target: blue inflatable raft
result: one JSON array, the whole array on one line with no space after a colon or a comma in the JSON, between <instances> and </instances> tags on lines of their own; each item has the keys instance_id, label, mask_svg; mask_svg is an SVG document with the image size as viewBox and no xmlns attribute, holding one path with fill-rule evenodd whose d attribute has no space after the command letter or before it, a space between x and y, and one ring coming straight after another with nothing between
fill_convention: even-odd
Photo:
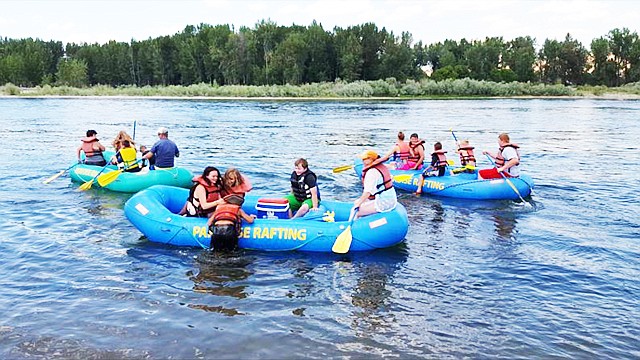
<instances>
[{"instance_id":1,"label":"blue inflatable raft","mask_svg":"<svg viewBox=\"0 0 640 360\"><path fill-rule=\"evenodd\" d=\"M426 177L422 187L422 193L430 195L465 199L488 200L516 200L520 198L504 179L478 179L477 171L472 173L462 172L451 175L448 170L448 175L440 177ZM411 192L417 191L419 181L422 170L389 170L394 178L394 188L401 190ZM529 176L525 175L521 175L517 178L508 178L524 198L530 195L534 185L533 179ZM354 168L359 177L361 176L363 164L357 159Z\"/></svg>"},{"instance_id":2,"label":"blue inflatable raft","mask_svg":"<svg viewBox=\"0 0 640 360\"><path fill-rule=\"evenodd\" d=\"M348 220L352 203L323 200L319 211L311 212L299 219L262 218L263 212L255 208L259 203L259 197L247 194L242 208L246 213L260 216L251 225L243 221L239 242L240 248L273 251L287 251L294 250L318 252L330 252L336 239L349 224ZM153 186L134 195L125 203L124 212L129 221L152 242L175 245L208 248L210 244L210 235L206 218L186 217L177 214L186 202L189 190L167 186ZM355 220L351 226L353 239L349 251L364 251L393 246L403 241L408 230L408 220L406 209L399 203L396 208L389 212L370 215Z\"/></svg>"},{"instance_id":3,"label":"blue inflatable raft","mask_svg":"<svg viewBox=\"0 0 640 360\"><path fill-rule=\"evenodd\" d=\"M117 192L134 193L154 185L166 185L189 188L192 184L193 175L188 169L177 167L164 169L150 170L146 167L139 172L134 173L130 172L123 172L118 176L116 180L105 186L106 189ZM70 179L75 182L84 183L91 180L102 170L102 166L79 164L69 170ZM113 165L109 165L101 174L106 174L110 172L118 170L117 166ZM115 154L112 152L105 152L105 158L108 159ZM94 181L93 187L100 187L97 181Z\"/></svg>"}]
</instances>

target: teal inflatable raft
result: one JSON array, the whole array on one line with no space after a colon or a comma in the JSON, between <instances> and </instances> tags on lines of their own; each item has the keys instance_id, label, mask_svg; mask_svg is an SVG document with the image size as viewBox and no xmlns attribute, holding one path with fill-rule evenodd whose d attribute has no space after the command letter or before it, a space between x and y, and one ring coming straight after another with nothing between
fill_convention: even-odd
<instances>
[{"instance_id":1,"label":"teal inflatable raft","mask_svg":"<svg viewBox=\"0 0 640 360\"><path fill-rule=\"evenodd\" d=\"M245 212L259 216L252 225L243 222L239 242L239 248L272 251L286 251L295 250L317 252L330 252L337 238L349 224L348 220L352 203L323 200L319 211L311 212L299 219L283 219L260 207L261 202L258 196L247 195L242 208ZM175 245L208 248L210 244L210 235L206 218L186 217L176 215L185 203L188 196L188 190L169 186L153 186L134 195L125 203L124 212L129 221L152 242ZM403 241L408 230L408 217L404 207L399 203L396 208L389 212L370 215L353 221L351 228L353 239L348 251L364 251L393 246Z\"/></svg>"},{"instance_id":2,"label":"teal inflatable raft","mask_svg":"<svg viewBox=\"0 0 640 360\"><path fill-rule=\"evenodd\" d=\"M127 172L123 172L118 176L116 180L106 185L106 189L117 192L134 193L154 185L168 185L187 188L191 187L193 175L190 171L184 168L176 167L173 168L150 170L146 167L139 172L133 173ZM70 179L75 182L84 183L94 178L104 168L101 166L78 164L69 170ZM119 169L114 165L110 165L100 174L106 174ZM105 152L105 158L109 159L113 154L113 152ZM97 181L93 181L93 187L100 187Z\"/></svg>"},{"instance_id":3,"label":"teal inflatable raft","mask_svg":"<svg viewBox=\"0 0 640 360\"><path fill-rule=\"evenodd\" d=\"M504 179L478 179L477 171L471 173L463 172L451 175L448 170L449 174L441 177L426 177L422 187L422 193L430 195L465 199L488 200L516 200L520 198ZM394 187L400 190L412 192L417 191L418 185L422 171L420 170L389 170L394 178ZM530 176L522 175L517 178L508 178L523 197L530 195L534 185L533 179ZM359 177L361 176L363 164L357 159L354 168Z\"/></svg>"}]
</instances>

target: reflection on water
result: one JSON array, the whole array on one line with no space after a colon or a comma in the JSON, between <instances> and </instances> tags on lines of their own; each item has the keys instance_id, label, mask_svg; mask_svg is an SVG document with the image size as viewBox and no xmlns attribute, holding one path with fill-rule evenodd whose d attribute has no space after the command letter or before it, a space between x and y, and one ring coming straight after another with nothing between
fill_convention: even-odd
<instances>
[{"instance_id":1,"label":"reflection on water","mask_svg":"<svg viewBox=\"0 0 640 360\"><path fill-rule=\"evenodd\" d=\"M246 251L240 250L232 252L215 252L204 250L198 254L196 260L199 270L196 275L191 272L186 273L190 280L194 282L193 289L194 292L239 299L245 299L248 295L246 291L247 285L234 285L247 279L254 273L250 268L254 260L253 256L246 255ZM190 308L198 309L210 312L217 312L229 316L244 315L235 308L226 308L222 306L214 306L199 304L188 304Z\"/></svg>"},{"instance_id":2,"label":"reflection on water","mask_svg":"<svg viewBox=\"0 0 640 360\"><path fill-rule=\"evenodd\" d=\"M496 213L492 216L495 223L495 228L498 239L509 240L515 240L515 231L517 222L515 213L503 212L499 212L501 213Z\"/></svg>"}]
</instances>

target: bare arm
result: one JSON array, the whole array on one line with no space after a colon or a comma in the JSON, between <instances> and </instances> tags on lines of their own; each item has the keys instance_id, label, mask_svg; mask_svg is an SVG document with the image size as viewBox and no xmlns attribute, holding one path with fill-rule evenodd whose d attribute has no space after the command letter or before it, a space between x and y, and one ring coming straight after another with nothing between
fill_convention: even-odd
<instances>
[{"instance_id":1,"label":"bare arm","mask_svg":"<svg viewBox=\"0 0 640 360\"><path fill-rule=\"evenodd\" d=\"M318 190L317 186L310 189L311 194L312 206L312 210L314 210L318 208Z\"/></svg>"},{"instance_id":2,"label":"bare arm","mask_svg":"<svg viewBox=\"0 0 640 360\"><path fill-rule=\"evenodd\" d=\"M244 219L247 223L252 224L254 221L254 217L247 214L244 210L240 209L239 212L239 214L243 220Z\"/></svg>"}]
</instances>

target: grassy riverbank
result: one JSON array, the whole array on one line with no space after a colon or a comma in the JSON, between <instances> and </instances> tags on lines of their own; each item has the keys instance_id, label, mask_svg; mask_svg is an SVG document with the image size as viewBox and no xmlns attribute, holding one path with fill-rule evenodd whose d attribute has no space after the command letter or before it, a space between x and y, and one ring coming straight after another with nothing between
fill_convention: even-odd
<instances>
[{"instance_id":1,"label":"grassy riverbank","mask_svg":"<svg viewBox=\"0 0 640 360\"><path fill-rule=\"evenodd\" d=\"M338 99L359 98L407 98L411 99L432 98L541 97L603 97L640 98L640 83L635 83L616 88L610 88L602 86L592 87L569 87L561 85L553 85L522 83L499 83L466 79L435 81L430 80L398 82L394 79L387 80L325 83L306 84L297 86L289 85L243 86L238 85L220 86L201 83L188 86L146 86L142 87L130 86L113 87L104 85L82 88L63 86L46 86L31 88L21 88L12 84L0 85L0 96L40 97L45 96L80 96L161 97L247 98L334 98Z\"/></svg>"}]
</instances>

